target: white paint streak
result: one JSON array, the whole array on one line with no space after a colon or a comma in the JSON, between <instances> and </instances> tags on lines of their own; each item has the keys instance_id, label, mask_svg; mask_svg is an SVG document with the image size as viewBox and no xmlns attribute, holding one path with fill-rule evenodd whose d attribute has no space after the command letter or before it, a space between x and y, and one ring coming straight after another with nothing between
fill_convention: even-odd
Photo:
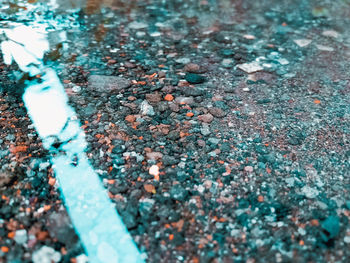
<instances>
[{"instance_id":1,"label":"white paint streak","mask_svg":"<svg viewBox=\"0 0 350 263\"><path fill-rule=\"evenodd\" d=\"M68 213L88 255L90 262L99 262L108 263L113 262L138 263L143 261L138 250L126 228L122 222L107 194L98 176L89 163L85 153L86 145L84 133L73 109L67 104L68 100L63 87L54 70L45 67L42 61L44 54L49 48L48 42L41 30L37 31L29 27L21 25L12 29L3 30L9 40L0 43L6 64L10 64L14 61L18 64L21 70L31 75L40 74L40 81L27 81L27 86L23 98L30 117L43 142L44 147L53 153L51 160ZM59 151L52 145L58 142Z\"/></svg>"}]
</instances>

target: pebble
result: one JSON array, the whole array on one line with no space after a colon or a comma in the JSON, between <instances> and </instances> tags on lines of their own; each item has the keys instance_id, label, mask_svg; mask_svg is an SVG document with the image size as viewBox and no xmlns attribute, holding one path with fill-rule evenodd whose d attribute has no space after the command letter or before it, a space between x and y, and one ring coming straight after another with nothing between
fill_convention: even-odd
<instances>
[{"instance_id":1,"label":"pebble","mask_svg":"<svg viewBox=\"0 0 350 263\"><path fill-rule=\"evenodd\" d=\"M186 81L192 84L200 84L206 81L206 78L203 76L198 74L192 73L187 73L185 77Z\"/></svg>"},{"instance_id":2,"label":"pebble","mask_svg":"<svg viewBox=\"0 0 350 263\"><path fill-rule=\"evenodd\" d=\"M205 141L203 140L197 140L197 142L198 146L203 147L206 145Z\"/></svg>"},{"instance_id":3,"label":"pebble","mask_svg":"<svg viewBox=\"0 0 350 263\"><path fill-rule=\"evenodd\" d=\"M153 106L150 105L147 101L148 100L145 100L141 103L140 108L141 108L140 113L143 115L154 116L155 114Z\"/></svg>"},{"instance_id":4,"label":"pebble","mask_svg":"<svg viewBox=\"0 0 350 263\"><path fill-rule=\"evenodd\" d=\"M138 30L147 28L149 26L145 23L136 21L131 22L128 26L131 30L132 29Z\"/></svg>"},{"instance_id":5,"label":"pebble","mask_svg":"<svg viewBox=\"0 0 350 263\"><path fill-rule=\"evenodd\" d=\"M338 38L339 37L339 33L337 31L331 30L326 30L322 32L322 35L328 37Z\"/></svg>"},{"instance_id":6,"label":"pebble","mask_svg":"<svg viewBox=\"0 0 350 263\"><path fill-rule=\"evenodd\" d=\"M15 233L14 239L16 243L22 245L27 242L27 231L24 229L20 229L22 230L17 230Z\"/></svg>"},{"instance_id":7,"label":"pebble","mask_svg":"<svg viewBox=\"0 0 350 263\"><path fill-rule=\"evenodd\" d=\"M224 92L229 93L235 93L236 89L236 87L232 85L226 85L224 88Z\"/></svg>"},{"instance_id":8,"label":"pebble","mask_svg":"<svg viewBox=\"0 0 350 263\"><path fill-rule=\"evenodd\" d=\"M217 145L220 141L220 139L216 138L209 138L208 141L209 142L214 145Z\"/></svg>"},{"instance_id":9,"label":"pebble","mask_svg":"<svg viewBox=\"0 0 350 263\"><path fill-rule=\"evenodd\" d=\"M137 226L137 222L135 216L127 211L122 212L121 214L123 221L128 229L131 229L136 227Z\"/></svg>"},{"instance_id":10,"label":"pebble","mask_svg":"<svg viewBox=\"0 0 350 263\"><path fill-rule=\"evenodd\" d=\"M134 68L137 66L135 64L127 61L127 62L124 63L124 66L127 68Z\"/></svg>"},{"instance_id":11,"label":"pebble","mask_svg":"<svg viewBox=\"0 0 350 263\"><path fill-rule=\"evenodd\" d=\"M344 242L348 244L350 243L350 236L345 236L344 238Z\"/></svg>"},{"instance_id":12,"label":"pebble","mask_svg":"<svg viewBox=\"0 0 350 263\"><path fill-rule=\"evenodd\" d=\"M159 167L156 165L152 165L149 169L149 174L155 176L159 176Z\"/></svg>"},{"instance_id":13,"label":"pebble","mask_svg":"<svg viewBox=\"0 0 350 263\"><path fill-rule=\"evenodd\" d=\"M231 68L233 65L233 59L227 58L226 58L222 60L221 65L226 68Z\"/></svg>"},{"instance_id":14,"label":"pebble","mask_svg":"<svg viewBox=\"0 0 350 263\"><path fill-rule=\"evenodd\" d=\"M56 239L60 242L67 244L69 246L73 246L77 240L78 239L74 231L67 213L63 211L58 211L60 212L54 212L50 215L48 216L46 225L48 230L51 237Z\"/></svg>"},{"instance_id":15,"label":"pebble","mask_svg":"<svg viewBox=\"0 0 350 263\"><path fill-rule=\"evenodd\" d=\"M187 104L189 105L194 103L194 101L193 97L185 97L179 96L181 97L176 97L175 102L179 104Z\"/></svg>"},{"instance_id":16,"label":"pebble","mask_svg":"<svg viewBox=\"0 0 350 263\"><path fill-rule=\"evenodd\" d=\"M162 159L163 155L161 152L148 152L150 153L146 153L146 157L149 159L154 160Z\"/></svg>"},{"instance_id":17,"label":"pebble","mask_svg":"<svg viewBox=\"0 0 350 263\"><path fill-rule=\"evenodd\" d=\"M14 173L7 172L3 171L0 171L0 187L6 186L6 184L8 184L12 179L15 176Z\"/></svg>"},{"instance_id":18,"label":"pebble","mask_svg":"<svg viewBox=\"0 0 350 263\"><path fill-rule=\"evenodd\" d=\"M252 166L246 166L244 169L246 172L251 173L255 170L254 169Z\"/></svg>"},{"instance_id":19,"label":"pebble","mask_svg":"<svg viewBox=\"0 0 350 263\"><path fill-rule=\"evenodd\" d=\"M213 108L209 108L209 110L210 114L211 114L215 117L220 118L224 117L226 114L226 112L221 109L217 107L211 107Z\"/></svg>"},{"instance_id":20,"label":"pebble","mask_svg":"<svg viewBox=\"0 0 350 263\"><path fill-rule=\"evenodd\" d=\"M52 247L44 246L41 247L41 248L33 253L32 258L33 263L55 263L60 261L61 259L61 254L53 249Z\"/></svg>"},{"instance_id":21,"label":"pebble","mask_svg":"<svg viewBox=\"0 0 350 263\"><path fill-rule=\"evenodd\" d=\"M89 87L90 89L102 92L120 91L127 88L131 86L131 82L125 78L113 76L99 75L90 75L88 78Z\"/></svg>"},{"instance_id":22,"label":"pebble","mask_svg":"<svg viewBox=\"0 0 350 263\"><path fill-rule=\"evenodd\" d=\"M180 108L179 108L178 104L174 103L169 103L169 107L171 111L175 112L179 112Z\"/></svg>"},{"instance_id":23,"label":"pebble","mask_svg":"<svg viewBox=\"0 0 350 263\"><path fill-rule=\"evenodd\" d=\"M206 114L200 115L198 116L198 120L199 120L206 123L210 123L212 122L214 118L212 114L208 113Z\"/></svg>"},{"instance_id":24,"label":"pebble","mask_svg":"<svg viewBox=\"0 0 350 263\"><path fill-rule=\"evenodd\" d=\"M209 127L210 126L206 123L203 123L202 127L201 128L201 133L203 136L207 136L207 135L211 134Z\"/></svg>"},{"instance_id":25,"label":"pebble","mask_svg":"<svg viewBox=\"0 0 350 263\"><path fill-rule=\"evenodd\" d=\"M146 94L146 100L150 103L157 103L161 101L162 99L162 98L161 94L157 93L153 93L149 94Z\"/></svg>"},{"instance_id":26,"label":"pebble","mask_svg":"<svg viewBox=\"0 0 350 263\"><path fill-rule=\"evenodd\" d=\"M312 41L313 40L307 39L295 39L297 40L292 40L300 47L305 47L309 45Z\"/></svg>"},{"instance_id":27,"label":"pebble","mask_svg":"<svg viewBox=\"0 0 350 263\"><path fill-rule=\"evenodd\" d=\"M81 91L81 87L76 85L74 87L73 85L72 91L77 93Z\"/></svg>"},{"instance_id":28,"label":"pebble","mask_svg":"<svg viewBox=\"0 0 350 263\"><path fill-rule=\"evenodd\" d=\"M162 160L163 160L163 163L165 166L169 166L177 164L179 161L179 160L172 156L164 156Z\"/></svg>"},{"instance_id":29,"label":"pebble","mask_svg":"<svg viewBox=\"0 0 350 263\"><path fill-rule=\"evenodd\" d=\"M190 60L189 58L178 58L180 59L176 59L175 61L180 64L187 64L191 61Z\"/></svg>"},{"instance_id":30,"label":"pebble","mask_svg":"<svg viewBox=\"0 0 350 263\"><path fill-rule=\"evenodd\" d=\"M185 201L188 195L188 194L187 190L183 188L180 184L175 184L170 190L170 195L174 200L181 201Z\"/></svg>"},{"instance_id":31,"label":"pebble","mask_svg":"<svg viewBox=\"0 0 350 263\"><path fill-rule=\"evenodd\" d=\"M85 254L82 254L76 257L76 263L88 263L89 259L88 258Z\"/></svg>"},{"instance_id":32,"label":"pebble","mask_svg":"<svg viewBox=\"0 0 350 263\"><path fill-rule=\"evenodd\" d=\"M184 95L189 96L200 96L204 94L204 90L201 88L197 86L195 87L183 87L182 92Z\"/></svg>"},{"instance_id":33,"label":"pebble","mask_svg":"<svg viewBox=\"0 0 350 263\"><path fill-rule=\"evenodd\" d=\"M192 73L196 73L199 72L200 68L201 67L197 64L193 63L189 63L185 65L184 70L184 71Z\"/></svg>"},{"instance_id":34,"label":"pebble","mask_svg":"<svg viewBox=\"0 0 350 263\"><path fill-rule=\"evenodd\" d=\"M333 52L334 50L334 48L328 46L320 45L316 44L318 45L316 45L317 49L322 50L320 51Z\"/></svg>"},{"instance_id":35,"label":"pebble","mask_svg":"<svg viewBox=\"0 0 350 263\"><path fill-rule=\"evenodd\" d=\"M302 189L302 193L308 198L312 199L317 197L319 193L319 191L317 189L309 187L310 186L304 186Z\"/></svg>"},{"instance_id":36,"label":"pebble","mask_svg":"<svg viewBox=\"0 0 350 263\"><path fill-rule=\"evenodd\" d=\"M238 68L249 74L252 73L257 72L263 70L263 68L260 64L260 63L255 61L250 63L245 63L237 65L237 69Z\"/></svg>"}]
</instances>

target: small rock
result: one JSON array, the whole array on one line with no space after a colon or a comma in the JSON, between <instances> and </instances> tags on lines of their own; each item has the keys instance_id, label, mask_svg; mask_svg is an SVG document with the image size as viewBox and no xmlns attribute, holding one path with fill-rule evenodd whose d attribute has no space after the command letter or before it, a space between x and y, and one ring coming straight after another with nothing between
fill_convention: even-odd
<instances>
[{"instance_id":1,"label":"small rock","mask_svg":"<svg viewBox=\"0 0 350 263\"><path fill-rule=\"evenodd\" d=\"M197 64L193 63L189 63L185 65L184 69L186 72L195 73L199 72L200 68L201 67Z\"/></svg>"},{"instance_id":2,"label":"small rock","mask_svg":"<svg viewBox=\"0 0 350 263\"><path fill-rule=\"evenodd\" d=\"M150 103L159 103L162 99L162 98L161 94L157 93L153 93L151 94L146 94L146 100Z\"/></svg>"},{"instance_id":3,"label":"small rock","mask_svg":"<svg viewBox=\"0 0 350 263\"><path fill-rule=\"evenodd\" d=\"M8 172L2 171L0 171L0 187L6 186L7 184L11 182L11 180L15 177L15 173Z\"/></svg>"},{"instance_id":4,"label":"small rock","mask_svg":"<svg viewBox=\"0 0 350 263\"><path fill-rule=\"evenodd\" d=\"M20 229L22 230L17 230L15 233L14 239L17 244L22 245L27 242L27 231L24 229Z\"/></svg>"},{"instance_id":5,"label":"small rock","mask_svg":"<svg viewBox=\"0 0 350 263\"><path fill-rule=\"evenodd\" d=\"M233 65L233 59L227 58L226 58L222 60L221 65L226 68L231 68Z\"/></svg>"},{"instance_id":6,"label":"small rock","mask_svg":"<svg viewBox=\"0 0 350 263\"><path fill-rule=\"evenodd\" d=\"M225 116L226 114L223 110L217 107L211 107L213 108L209 108L209 112L214 116L218 118L221 118Z\"/></svg>"},{"instance_id":7,"label":"small rock","mask_svg":"<svg viewBox=\"0 0 350 263\"><path fill-rule=\"evenodd\" d=\"M325 30L327 31L323 31L322 34L323 36L337 38L339 37L339 33L337 31L331 30Z\"/></svg>"},{"instance_id":8,"label":"small rock","mask_svg":"<svg viewBox=\"0 0 350 263\"><path fill-rule=\"evenodd\" d=\"M180 138L180 135L178 131L174 130L172 132L171 130L167 136L169 138L167 139L174 140L174 141Z\"/></svg>"},{"instance_id":9,"label":"small rock","mask_svg":"<svg viewBox=\"0 0 350 263\"><path fill-rule=\"evenodd\" d=\"M136 66L136 65L130 62L125 62L124 65L126 68L135 68Z\"/></svg>"},{"instance_id":10,"label":"small rock","mask_svg":"<svg viewBox=\"0 0 350 263\"><path fill-rule=\"evenodd\" d=\"M155 114L153 107L145 100L141 103L140 108L141 108L141 112L139 112L143 115L154 116Z\"/></svg>"},{"instance_id":11,"label":"small rock","mask_svg":"<svg viewBox=\"0 0 350 263\"><path fill-rule=\"evenodd\" d=\"M61 254L53 249L52 247L44 246L38 250L33 253L32 258L33 263L54 263L59 262L61 259Z\"/></svg>"},{"instance_id":12,"label":"small rock","mask_svg":"<svg viewBox=\"0 0 350 263\"><path fill-rule=\"evenodd\" d=\"M156 176L154 177L159 176L159 167L156 165L152 165L149 169L149 174L154 176Z\"/></svg>"},{"instance_id":13,"label":"small rock","mask_svg":"<svg viewBox=\"0 0 350 263\"><path fill-rule=\"evenodd\" d=\"M198 116L198 120L202 121L203 122L208 123L212 122L214 118L212 114L208 113L206 114L200 115Z\"/></svg>"},{"instance_id":14,"label":"small rock","mask_svg":"<svg viewBox=\"0 0 350 263\"><path fill-rule=\"evenodd\" d=\"M146 192L150 193L154 193L152 194L156 193L156 191L154 185L150 184L146 184L145 183L144 188L146 191Z\"/></svg>"},{"instance_id":15,"label":"small rock","mask_svg":"<svg viewBox=\"0 0 350 263\"><path fill-rule=\"evenodd\" d=\"M138 30L147 28L149 26L146 23L134 21L130 23L129 23L128 27L131 29L133 29Z\"/></svg>"},{"instance_id":16,"label":"small rock","mask_svg":"<svg viewBox=\"0 0 350 263\"><path fill-rule=\"evenodd\" d=\"M180 184L175 184L170 190L170 195L174 200L181 201L185 201L188 195L188 194L187 190L183 188Z\"/></svg>"},{"instance_id":17,"label":"small rock","mask_svg":"<svg viewBox=\"0 0 350 263\"><path fill-rule=\"evenodd\" d=\"M146 157L149 159L153 160L157 160L162 159L163 155L161 152L148 152L150 153L146 153Z\"/></svg>"},{"instance_id":18,"label":"small rock","mask_svg":"<svg viewBox=\"0 0 350 263\"><path fill-rule=\"evenodd\" d=\"M194 101L193 97L176 97L175 102L179 104L187 104L189 105L194 103Z\"/></svg>"},{"instance_id":19,"label":"small rock","mask_svg":"<svg viewBox=\"0 0 350 263\"><path fill-rule=\"evenodd\" d=\"M65 211L61 211L59 212L54 212L48 216L46 225L51 237L56 239L60 242L64 243L70 246L72 246L76 242L78 238L75 233L71 224L71 222L66 212Z\"/></svg>"},{"instance_id":20,"label":"small rock","mask_svg":"<svg viewBox=\"0 0 350 263\"><path fill-rule=\"evenodd\" d=\"M206 78L203 76L193 73L187 73L185 77L186 81L192 84L200 84L206 81Z\"/></svg>"},{"instance_id":21,"label":"small rock","mask_svg":"<svg viewBox=\"0 0 350 263\"><path fill-rule=\"evenodd\" d=\"M321 225L323 230L326 230L320 234L322 234L322 239L326 242L330 241L329 240L334 238L337 237L340 231L340 220L338 216L336 215L330 215Z\"/></svg>"},{"instance_id":22,"label":"small rock","mask_svg":"<svg viewBox=\"0 0 350 263\"><path fill-rule=\"evenodd\" d=\"M229 93L235 93L236 89L237 88L231 85L227 85L223 88L224 90L224 92Z\"/></svg>"},{"instance_id":23,"label":"small rock","mask_svg":"<svg viewBox=\"0 0 350 263\"><path fill-rule=\"evenodd\" d=\"M220 139L216 138L209 138L208 141L209 142L214 145L217 145L220 141Z\"/></svg>"},{"instance_id":24,"label":"small rock","mask_svg":"<svg viewBox=\"0 0 350 263\"><path fill-rule=\"evenodd\" d=\"M203 95L204 91L202 88L198 87L183 87L182 91L184 95L189 96L199 96Z\"/></svg>"},{"instance_id":25,"label":"small rock","mask_svg":"<svg viewBox=\"0 0 350 263\"><path fill-rule=\"evenodd\" d=\"M250 173L252 173L254 169L253 168L252 166L247 166L243 169L247 172Z\"/></svg>"},{"instance_id":26,"label":"small rock","mask_svg":"<svg viewBox=\"0 0 350 263\"><path fill-rule=\"evenodd\" d=\"M137 225L137 223L134 215L126 211L122 212L121 214L123 221L128 229L132 229L136 227Z\"/></svg>"},{"instance_id":27,"label":"small rock","mask_svg":"<svg viewBox=\"0 0 350 263\"><path fill-rule=\"evenodd\" d=\"M203 147L206 145L205 141L203 140L198 140L197 142L198 146Z\"/></svg>"},{"instance_id":28,"label":"small rock","mask_svg":"<svg viewBox=\"0 0 350 263\"><path fill-rule=\"evenodd\" d=\"M305 47L309 45L312 41L313 40L307 39L295 39L297 40L292 40L300 47Z\"/></svg>"},{"instance_id":29,"label":"small rock","mask_svg":"<svg viewBox=\"0 0 350 263\"><path fill-rule=\"evenodd\" d=\"M163 159L163 163L165 166L169 166L177 164L179 161L179 160L172 156L164 156Z\"/></svg>"},{"instance_id":30,"label":"small rock","mask_svg":"<svg viewBox=\"0 0 350 263\"><path fill-rule=\"evenodd\" d=\"M95 90L102 92L104 92L119 91L127 88L131 86L131 84L129 80L119 77L114 76L98 75L92 75L88 77L89 88Z\"/></svg>"},{"instance_id":31,"label":"small rock","mask_svg":"<svg viewBox=\"0 0 350 263\"><path fill-rule=\"evenodd\" d=\"M344 242L348 244L350 243L350 236L345 236L344 238Z\"/></svg>"},{"instance_id":32,"label":"small rock","mask_svg":"<svg viewBox=\"0 0 350 263\"><path fill-rule=\"evenodd\" d=\"M334 48L328 46L320 45L316 45L317 49L318 49L322 51L333 52L334 50Z\"/></svg>"},{"instance_id":33,"label":"small rock","mask_svg":"<svg viewBox=\"0 0 350 263\"><path fill-rule=\"evenodd\" d=\"M176 59L175 61L180 64L186 64L190 62L190 59L188 58L178 58L180 59Z\"/></svg>"},{"instance_id":34,"label":"small rock","mask_svg":"<svg viewBox=\"0 0 350 263\"><path fill-rule=\"evenodd\" d=\"M252 73L257 72L263 70L263 67L259 64L260 63L255 61L250 63L245 63L237 65L237 69L238 68L242 70L249 74Z\"/></svg>"},{"instance_id":35,"label":"small rock","mask_svg":"<svg viewBox=\"0 0 350 263\"><path fill-rule=\"evenodd\" d=\"M84 254L82 254L76 257L76 263L88 263L89 261L88 257Z\"/></svg>"},{"instance_id":36,"label":"small rock","mask_svg":"<svg viewBox=\"0 0 350 263\"><path fill-rule=\"evenodd\" d=\"M143 199L139 204L139 210L142 217L148 215L150 213L155 202L154 200L147 198Z\"/></svg>"},{"instance_id":37,"label":"small rock","mask_svg":"<svg viewBox=\"0 0 350 263\"><path fill-rule=\"evenodd\" d=\"M200 131L202 132L200 133L204 136L208 136L207 135L211 134L209 127L210 126L206 123L203 123L203 124Z\"/></svg>"},{"instance_id":38,"label":"small rock","mask_svg":"<svg viewBox=\"0 0 350 263\"><path fill-rule=\"evenodd\" d=\"M310 186L304 186L302 189L302 193L308 198L313 199L311 198L316 198L318 196L319 192L317 189L309 187Z\"/></svg>"},{"instance_id":39,"label":"small rock","mask_svg":"<svg viewBox=\"0 0 350 263\"><path fill-rule=\"evenodd\" d=\"M169 107L171 111L175 112L179 112L180 109L178 104L174 103L169 103Z\"/></svg>"}]
</instances>

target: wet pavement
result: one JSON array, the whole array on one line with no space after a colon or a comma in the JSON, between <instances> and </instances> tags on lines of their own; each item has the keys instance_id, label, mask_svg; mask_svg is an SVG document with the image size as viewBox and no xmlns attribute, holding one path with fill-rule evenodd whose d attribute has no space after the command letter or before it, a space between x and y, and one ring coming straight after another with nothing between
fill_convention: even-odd
<instances>
[{"instance_id":1,"label":"wet pavement","mask_svg":"<svg viewBox=\"0 0 350 263\"><path fill-rule=\"evenodd\" d=\"M47 65L56 70L69 97L69 102L78 114L88 143L87 156L101 179L124 222L141 252L147 255L148 262L348 262L350 255L350 187L349 172L350 56L349 1L239 1L95 1L62 1L50 9L44 1L11 1L0 8L0 21L5 27L9 20L29 24L34 21L51 24L49 35L51 48L45 59ZM83 247L73 228L60 196L59 187L50 163L50 158L27 115L21 98L28 75L22 74L16 65L6 66L1 59L0 72L0 187L1 191L0 222L0 262L86 262Z\"/></svg>"}]
</instances>

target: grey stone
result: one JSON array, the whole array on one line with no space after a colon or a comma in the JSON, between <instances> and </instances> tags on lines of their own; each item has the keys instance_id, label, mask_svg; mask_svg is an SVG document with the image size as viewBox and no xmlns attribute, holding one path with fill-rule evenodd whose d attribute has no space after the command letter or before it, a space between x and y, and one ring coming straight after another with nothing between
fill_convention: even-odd
<instances>
[{"instance_id":1,"label":"grey stone","mask_svg":"<svg viewBox=\"0 0 350 263\"><path fill-rule=\"evenodd\" d=\"M95 90L102 92L119 91L120 91L127 88L131 86L131 82L125 78L113 76L99 75L92 75L88 77L89 88Z\"/></svg>"}]
</instances>

